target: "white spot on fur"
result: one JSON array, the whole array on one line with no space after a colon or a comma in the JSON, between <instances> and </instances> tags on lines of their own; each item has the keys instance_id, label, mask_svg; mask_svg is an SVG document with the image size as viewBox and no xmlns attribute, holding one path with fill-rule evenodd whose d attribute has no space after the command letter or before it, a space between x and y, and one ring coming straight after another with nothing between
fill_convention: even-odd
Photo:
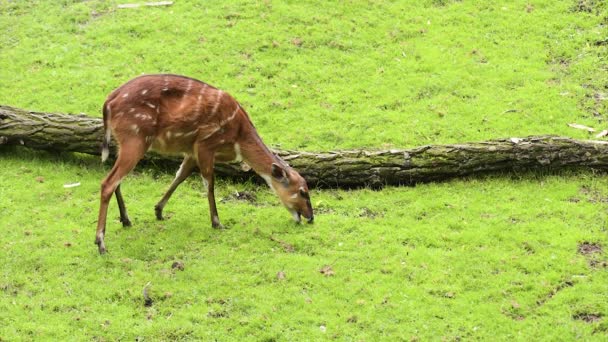
<instances>
[{"instance_id":1,"label":"white spot on fur","mask_svg":"<svg viewBox=\"0 0 608 342\"><path fill-rule=\"evenodd\" d=\"M293 193L290 197L290 198L294 199L298 198L298 194L296 192L294 195Z\"/></svg>"},{"instance_id":2,"label":"white spot on fur","mask_svg":"<svg viewBox=\"0 0 608 342\"><path fill-rule=\"evenodd\" d=\"M196 134L197 132L197 130L192 131L187 133L184 133L184 137L188 137Z\"/></svg>"},{"instance_id":3,"label":"white spot on fur","mask_svg":"<svg viewBox=\"0 0 608 342\"><path fill-rule=\"evenodd\" d=\"M187 87L184 93L184 96L186 96L190 91L192 87L193 82L194 81L190 80L189 79Z\"/></svg>"},{"instance_id":4,"label":"white spot on fur","mask_svg":"<svg viewBox=\"0 0 608 342\"><path fill-rule=\"evenodd\" d=\"M135 133L136 134L138 134L140 129L136 124L133 124L132 123L131 128Z\"/></svg>"},{"instance_id":5,"label":"white spot on fur","mask_svg":"<svg viewBox=\"0 0 608 342\"><path fill-rule=\"evenodd\" d=\"M185 134L181 132L177 132L176 134L175 132L175 137L180 137L184 135Z\"/></svg>"},{"instance_id":6,"label":"white spot on fur","mask_svg":"<svg viewBox=\"0 0 608 342\"><path fill-rule=\"evenodd\" d=\"M157 107L153 104L149 102L145 101L144 100L144 104L151 108L155 108Z\"/></svg>"},{"instance_id":7,"label":"white spot on fur","mask_svg":"<svg viewBox=\"0 0 608 342\"><path fill-rule=\"evenodd\" d=\"M217 126L214 130L210 132L201 139L204 140L210 137L216 133L221 130L221 126Z\"/></svg>"},{"instance_id":8,"label":"white spot on fur","mask_svg":"<svg viewBox=\"0 0 608 342\"><path fill-rule=\"evenodd\" d=\"M148 91L148 89L145 89L141 91L141 95L145 95Z\"/></svg>"},{"instance_id":9,"label":"white spot on fur","mask_svg":"<svg viewBox=\"0 0 608 342\"><path fill-rule=\"evenodd\" d=\"M169 131L167 131L166 134L167 139L171 139L173 132Z\"/></svg>"},{"instance_id":10,"label":"white spot on fur","mask_svg":"<svg viewBox=\"0 0 608 342\"><path fill-rule=\"evenodd\" d=\"M214 106L210 115L210 116L214 116L216 113L219 107L221 98L223 94L223 91L219 90L218 89Z\"/></svg>"},{"instance_id":11,"label":"white spot on fur","mask_svg":"<svg viewBox=\"0 0 608 342\"><path fill-rule=\"evenodd\" d=\"M151 120L152 118L153 117L144 113L138 113L133 116L136 118L142 120Z\"/></svg>"},{"instance_id":12,"label":"white spot on fur","mask_svg":"<svg viewBox=\"0 0 608 342\"><path fill-rule=\"evenodd\" d=\"M128 112L131 113L135 111L135 108L130 108Z\"/></svg>"},{"instance_id":13,"label":"white spot on fur","mask_svg":"<svg viewBox=\"0 0 608 342\"><path fill-rule=\"evenodd\" d=\"M240 146L238 143L236 143L234 144L234 148L235 156L236 156L234 161L238 162L242 161L243 158L242 157Z\"/></svg>"},{"instance_id":14,"label":"white spot on fur","mask_svg":"<svg viewBox=\"0 0 608 342\"><path fill-rule=\"evenodd\" d=\"M125 93L125 95L124 93L122 97L125 98L129 96L129 93Z\"/></svg>"},{"instance_id":15,"label":"white spot on fur","mask_svg":"<svg viewBox=\"0 0 608 342\"><path fill-rule=\"evenodd\" d=\"M231 116L221 121L220 124L221 125L223 126L224 125L228 122L234 119L239 110L239 106L237 104L237 107L231 115Z\"/></svg>"},{"instance_id":16,"label":"white spot on fur","mask_svg":"<svg viewBox=\"0 0 608 342\"><path fill-rule=\"evenodd\" d=\"M194 108L196 112L197 111L198 111L200 107L202 100L204 92L205 93L207 86L207 84L203 84L203 85L199 94L197 97L197 101Z\"/></svg>"}]
</instances>

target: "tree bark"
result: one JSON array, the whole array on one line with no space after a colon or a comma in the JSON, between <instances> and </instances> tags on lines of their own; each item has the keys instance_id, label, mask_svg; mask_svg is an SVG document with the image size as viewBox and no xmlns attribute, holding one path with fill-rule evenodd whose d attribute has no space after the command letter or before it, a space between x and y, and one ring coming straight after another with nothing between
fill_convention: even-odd
<instances>
[{"instance_id":1,"label":"tree bark","mask_svg":"<svg viewBox=\"0 0 608 342\"><path fill-rule=\"evenodd\" d=\"M533 137L499 139L490 141L445 145L430 145L414 148L371 151L362 150L334 151L316 153L281 150L273 150L305 177L311 186L332 187L356 187L363 186L380 187L386 185L401 185L440 180L461 176L496 171L508 171L520 169L579 167L589 167L603 169L608 168L608 141L578 140L554 136L531 136ZM99 155L103 132L101 119L84 116L34 112L0 105L0 145L21 145L36 149L77 152ZM217 173L222 176L242 179L252 177L252 171L243 171L239 164L216 165ZM157 158L177 164L182 159L151 154L150 158Z\"/></svg>"}]
</instances>

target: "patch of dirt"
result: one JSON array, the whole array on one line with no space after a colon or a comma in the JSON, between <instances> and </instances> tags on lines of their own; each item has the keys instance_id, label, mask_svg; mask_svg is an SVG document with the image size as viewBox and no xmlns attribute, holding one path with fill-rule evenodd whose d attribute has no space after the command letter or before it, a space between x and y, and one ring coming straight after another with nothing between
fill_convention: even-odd
<instances>
[{"instance_id":1,"label":"patch of dirt","mask_svg":"<svg viewBox=\"0 0 608 342\"><path fill-rule=\"evenodd\" d=\"M172 269L176 269L182 271L184 270L184 263L180 261L174 261L171 267Z\"/></svg>"},{"instance_id":2,"label":"patch of dirt","mask_svg":"<svg viewBox=\"0 0 608 342\"><path fill-rule=\"evenodd\" d=\"M221 202L224 203L231 200L241 201L245 201L251 203L256 203L257 199L257 197L255 193L246 191L236 191L236 192L222 199Z\"/></svg>"},{"instance_id":3,"label":"patch of dirt","mask_svg":"<svg viewBox=\"0 0 608 342\"><path fill-rule=\"evenodd\" d=\"M595 253L602 253L603 251L600 245L596 243L586 242L587 241L580 243L578 246L578 252L581 254L585 255L589 255Z\"/></svg>"},{"instance_id":4,"label":"patch of dirt","mask_svg":"<svg viewBox=\"0 0 608 342\"><path fill-rule=\"evenodd\" d=\"M586 195L588 197L587 201L591 203L608 203L608 198L604 197L600 191L591 188L587 186L582 186L579 191L582 195Z\"/></svg>"},{"instance_id":5,"label":"patch of dirt","mask_svg":"<svg viewBox=\"0 0 608 342\"><path fill-rule=\"evenodd\" d=\"M268 237L271 241L279 243L285 252L290 253L296 252L294 246L290 244L276 238L272 236Z\"/></svg>"},{"instance_id":6,"label":"patch of dirt","mask_svg":"<svg viewBox=\"0 0 608 342\"><path fill-rule=\"evenodd\" d=\"M213 306L208 312L207 316L211 318L225 318L229 317L229 311L231 304L231 299L217 298L208 298L206 301L208 305Z\"/></svg>"},{"instance_id":7,"label":"patch of dirt","mask_svg":"<svg viewBox=\"0 0 608 342\"><path fill-rule=\"evenodd\" d=\"M229 316L228 312L224 310L210 310L208 313L208 317L213 318L225 318Z\"/></svg>"},{"instance_id":8,"label":"patch of dirt","mask_svg":"<svg viewBox=\"0 0 608 342\"><path fill-rule=\"evenodd\" d=\"M566 280L557 285L554 289L552 289L550 293L549 293L541 299L537 300L537 304L539 307L543 305L550 299L555 296L558 292L566 288L571 287L575 284L571 280Z\"/></svg>"},{"instance_id":9,"label":"patch of dirt","mask_svg":"<svg viewBox=\"0 0 608 342\"><path fill-rule=\"evenodd\" d=\"M522 247L526 252L526 254L530 255L535 254L535 250L533 246L531 246L528 242L524 242L522 243Z\"/></svg>"},{"instance_id":10,"label":"patch of dirt","mask_svg":"<svg viewBox=\"0 0 608 342\"><path fill-rule=\"evenodd\" d=\"M608 262L604 260L600 260L592 259L593 260L589 260L589 265L593 268L608 268Z\"/></svg>"},{"instance_id":11,"label":"patch of dirt","mask_svg":"<svg viewBox=\"0 0 608 342\"><path fill-rule=\"evenodd\" d=\"M576 320L581 320L587 323L592 323L597 322L602 320L602 314L598 313L577 313L572 317Z\"/></svg>"},{"instance_id":12,"label":"patch of dirt","mask_svg":"<svg viewBox=\"0 0 608 342\"><path fill-rule=\"evenodd\" d=\"M294 45L298 47L301 47L303 44L303 40L301 38L297 37L295 38L293 38L291 42Z\"/></svg>"},{"instance_id":13,"label":"patch of dirt","mask_svg":"<svg viewBox=\"0 0 608 342\"><path fill-rule=\"evenodd\" d=\"M527 4L525 7L525 11L528 13L532 13L530 12L534 11L534 6L530 4Z\"/></svg>"},{"instance_id":14,"label":"patch of dirt","mask_svg":"<svg viewBox=\"0 0 608 342\"><path fill-rule=\"evenodd\" d=\"M225 305L230 303L230 299L218 298L207 298L206 303L209 304L214 304Z\"/></svg>"},{"instance_id":15,"label":"patch of dirt","mask_svg":"<svg viewBox=\"0 0 608 342\"><path fill-rule=\"evenodd\" d=\"M603 0L575 0L575 2L571 9L574 12L597 13L599 13L600 9L601 9Z\"/></svg>"},{"instance_id":16,"label":"patch of dirt","mask_svg":"<svg viewBox=\"0 0 608 342\"><path fill-rule=\"evenodd\" d=\"M358 214L359 217L365 217L373 219L377 217L382 217L384 216L383 213L375 211L366 207L362 207L364 208L361 208Z\"/></svg>"},{"instance_id":17,"label":"patch of dirt","mask_svg":"<svg viewBox=\"0 0 608 342\"><path fill-rule=\"evenodd\" d=\"M326 265L322 267L322 268L319 272L322 274L327 277L336 275L331 266L327 265Z\"/></svg>"}]
</instances>

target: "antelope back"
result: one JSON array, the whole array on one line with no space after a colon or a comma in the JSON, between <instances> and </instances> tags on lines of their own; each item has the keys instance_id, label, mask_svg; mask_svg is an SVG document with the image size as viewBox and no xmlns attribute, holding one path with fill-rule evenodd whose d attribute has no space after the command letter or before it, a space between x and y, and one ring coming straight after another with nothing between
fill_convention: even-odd
<instances>
[{"instance_id":1,"label":"antelope back","mask_svg":"<svg viewBox=\"0 0 608 342\"><path fill-rule=\"evenodd\" d=\"M193 153L193 149L197 142L218 145L229 143L234 144L238 130L238 120L242 114L246 115L239 105L229 94L198 80L176 75L145 75L131 80L111 93L105 104L108 114L108 125L112 130L118 143L131 139L143 139L150 148L161 153Z\"/></svg>"}]
</instances>

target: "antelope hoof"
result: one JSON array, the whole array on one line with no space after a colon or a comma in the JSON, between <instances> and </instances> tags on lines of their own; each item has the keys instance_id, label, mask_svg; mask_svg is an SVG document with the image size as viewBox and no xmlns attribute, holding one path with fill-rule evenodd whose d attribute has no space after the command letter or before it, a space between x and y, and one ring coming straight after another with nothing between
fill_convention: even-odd
<instances>
[{"instance_id":1,"label":"antelope hoof","mask_svg":"<svg viewBox=\"0 0 608 342\"><path fill-rule=\"evenodd\" d=\"M100 255L106 254L107 250L105 246L105 244L103 240L104 239L97 238L95 241L95 242L98 246L98 250Z\"/></svg>"},{"instance_id":2,"label":"antelope hoof","mask_svg":"<svg viewBox=\"0 0 608 342\"><path fill-rule=\"evenodd\" d=\"M218 222L214 222L213 221L212 226L214 229L223 230L228 228L222 224Z\"/></svg>"},{"instance_id":3,"label":"antelope hoof","mask_svg":"<svg viewBox=\"0 0 608 342\"><path fill-rule=\"evenodd\" d=\"M163 209L157 206L155 206L155 212L157 220L164 220L164 218L162 214Z\"/></svg>"},{"instance_id":4,"label":"antelope hoof","mask_svg":"<svg viewBox=\"0 0 608 342\"><path fill-rule=\"evenodd\" d=\"M131 227L132 225L131 221L127 218L120 220L124 228L125 227Z\"/></svg>"}]
</instances>

